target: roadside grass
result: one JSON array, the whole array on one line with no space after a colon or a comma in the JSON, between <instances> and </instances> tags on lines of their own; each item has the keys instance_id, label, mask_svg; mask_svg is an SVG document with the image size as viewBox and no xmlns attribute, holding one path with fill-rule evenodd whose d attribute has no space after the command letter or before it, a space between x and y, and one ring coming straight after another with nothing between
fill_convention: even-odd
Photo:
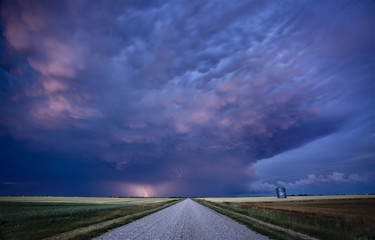
<instances>
[{"instance_id":1,"label":"roadside grass","mask_svg":"<svg viewBox=\"0 0 375 240\"><path fill-rule=\"evenodd\" d=\"M219 203L213 203L206 200L198 199L192 199L203 205L219 213L229 217L238 222L246 226L250 229L261 234L269 237L273 239L282 240L298 240L299 238L294 237L281 231L279 231L270 227L268 227L262 224L259 224L246 218L246 217L238 215L235 211L231 210Z\"/></svg>"},{"instance_id":2,"label":"roadside grass","mask_svg":"<svg viewBox=\"0 0 375 240\"><path fill-rule=\"evenodd\" d=\"M41 239L50 237L62 233L100 223L127 216L132 216L114 224L106 226L102 229L93 229L92 233L86 233L80 236L75 236L75 239L88 239L115 227L119 224L122 225L151 213L153 209L156 211L180 201L176 200L167 199L163 202L159 201L139 204L136 199L120 204L118 203L114 204L70 203L48 202L43 201L26 202L20 201L8 202L0 201L0 239ZM136 213L148 211L141 215ZM138 199L141 203L143 199Z\"/></svg>"},{"instance_id":3,"label":"roadside grass","mask_svg":"<svg viewBox=\"0 0 375 240\"><path fill-rule=\"evenodd\" d=\"M49 203L72 203L79 204L77 203L88 204L128 204L132 205L150 203L164 202L168 200L172 200L174 198L153 198L131 197L48 197L42 196L44 197L0 197L0 202L28 202L44 203L42 202Z\"/></svg>"},{"instance_id":4,"label":"roadside grass","mask_svg":"<svg viewBox=\"0 0 375 240\"><path fill-rule=\"evenodd\" d=\"M345 240L356 239L375 239L375 198L368 198L366 199L339 199L323 200L276 202L245 203L233 202L216 203L201 201L198 202L208 205L215 206L229 210L235 213L239 213L269 223L314 237L320 239L341 239ZM259 232L277 239L291 239L290 237L286 237L270 231L265 228ZM235 219L247 225L254 225L251 221ZM234 218L229 211L224 214ZM257 232L256 226L248 226Z\"/></svg>"},{"instance_id":5,"label":"roadside grass","mask_svg":"<svg viewBox=\"0 0 375 240\"><path fill-rule=\"evenodd\" d=\"M134 214L125 216L127 217L122 217L120 220L102 227L97 227L95 226L93 230L80 234L72 235L72 237L66 238L57 238L60 240L66 239L73 240L89 240L93 238L101 235L113 229L124 225L151 214L161 210L179 202L183 200L182 199L180 200L176 200L165 204L160 207L154 208L150 210L142 212L139 214Z\"/></svg>"}]
</instances>

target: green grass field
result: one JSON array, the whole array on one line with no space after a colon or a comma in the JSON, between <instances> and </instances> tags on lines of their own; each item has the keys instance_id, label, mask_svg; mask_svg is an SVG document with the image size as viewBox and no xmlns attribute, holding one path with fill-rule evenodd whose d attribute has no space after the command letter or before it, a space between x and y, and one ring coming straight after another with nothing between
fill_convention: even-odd
<instances>
[{"instance_id":1,"label":"green grass field","mask_svg":"<svg viewBox=\"0 0 375 240\"><path fill-rule=\"evenodd\" d=\"M0 239L41 239L46 238L77 229L104 222L109 222L114 219L118 219L147 211L158 210L164 206L168 206L176 202L176 199L166 198L86 198L42 197L0 197ZM146 213L139 216L127 218L121 221L101 229L94 228L92 232L79 236L72 236L65 239L89 239L92 237L119 225L125 224L145 215Z\"/></svg>"},{"instance_id":2,"label":"green grass field","mask_svg":"<svg viewBox=\"0 0 375 240\"><path fill-rule=\"evenodd\" d=\"M130 204L130 205L150 203L164 202L169 200L173 200L173 198L119 198L97 197L0 197L0 202L32 202L43 203L41 202L50 203L71 203L94 204Z\"/></svg>"},{"instance_id":3,"label":"green grass field","mask_svg":"<svg viewBox=\"0 0 375 240\"><path fill-rule=\"evenodd\" d=\"M325 239L329 240L334 239L346 240L357 239L375 239L375 199L373 195L371 196L321 196L316 197L312 196L281 199L273 198L272 201L263 201L267 199L258 198L258 201L247 199L248 201L241 202L236 199L224 198L209 202L208 206L252 228L257 231L271 236L276 239L298 239L279 232L257 224L245 218L241 218L237 213L257 219L277 226L320 239ZM216 206L230 211L223 211L214 208ZM205 201L200 200L203 205Z\"/></svg>"}]
</instances>

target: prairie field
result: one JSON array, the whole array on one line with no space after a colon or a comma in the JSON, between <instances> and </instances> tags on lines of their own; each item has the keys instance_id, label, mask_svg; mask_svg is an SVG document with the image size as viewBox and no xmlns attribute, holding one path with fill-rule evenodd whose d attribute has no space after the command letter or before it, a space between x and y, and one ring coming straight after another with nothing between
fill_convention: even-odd
<instances>
[{"instance_id":1,"label":"prairie field","mask_svg":"<svg viewBox=\"0 0 375 240\"><path fill-rule=\"evenodd\" d=\"M308 196L288 197L287 199L267 198L245 199L248 201L241 201L237 199L224 198L215 200L209 199L214 206L229 210L233 213L239 213L262 221L268 223L321 239L375 239L375 199L373 195L371 196ZM290 237L276 234L272 236L277 239L293 239Z\"/></svg>"},{"instance_id":2,"label":"prairie field","mask_svg":"<svg viewBox=\"0 0 375 240\"><path fill-rule=\"evenodd\" d=\"M170 205L178 201L177 199L169 198L90 198L68 197L0 197L0 239L41 239L51 237L63 233L105 222L109 223L117 219L121 219L115 224L106 224L106 228L93 227L93 231L81 236L70 236L66 239L87 239L109 229L136 219Z\"/></svg>"},{"instance_id":3,"label":"prairie field","mask_svg":"<svg viewBox=\"0 0 375 240\"><path fill-rule=\"evenodd\" d=\"M155 203L168 201L174 198L132 198L98 197L0 197L0 202L31 202L44 203L42 202L49 203L71 203L94 204L128 204L133 205L149 203Z\"/></svg>"},{"instance_id":4,"label":"prairie field","mask_svg":"<svg viewBox=\"0 0 375 240\"><path fill-rule=\"evenodd\" d=\"M295 201L304 201L315 200L336 199L352 199L375 198L375 195L324 195L320 196L287 196L287 198L282 198L278 199L276 196L266 197L239 197L217 198L197 198L199 199L206 200L212 202L266 202L274 202Z\"/></svg>"}]
</instances>

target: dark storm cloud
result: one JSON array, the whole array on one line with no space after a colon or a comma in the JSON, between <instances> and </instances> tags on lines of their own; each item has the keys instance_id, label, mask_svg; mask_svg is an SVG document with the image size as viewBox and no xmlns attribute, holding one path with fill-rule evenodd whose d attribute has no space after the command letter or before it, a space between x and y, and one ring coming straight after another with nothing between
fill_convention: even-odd
<instances>
[{"instance_id":1,"label":"dark storm cloud","mask_svg":"<svg viewBox=\"0 0 375 240\"><path fill-rule=\"evenodd\" d=\"M53 182L54 174L67 179L65 165L75 173L84 172L83 177L76 181L113 185L113 191L123 190L118 194L135 194L140 186L147 186L149 192L164 194L201 194L220 195L246 193L247 185L255 176L251 164L295 148L346 128L351 121L360 117L372 119L367 113L372 105L375 30L370 25L375 19L373 2L305 2L239 1L228 3L221 1L200 2L158 1L5 1L2 6L2 46L0 135L15 148L28 152L43 152L47 155L32 158L11 156L2 162L3 167L18 176L25 174L33 178L43 169L51 174L45 177ZM35 168L19 170L15 167L31 161ZM103 190L102 194L113 194Z\"/></svg>"}]
</instances>

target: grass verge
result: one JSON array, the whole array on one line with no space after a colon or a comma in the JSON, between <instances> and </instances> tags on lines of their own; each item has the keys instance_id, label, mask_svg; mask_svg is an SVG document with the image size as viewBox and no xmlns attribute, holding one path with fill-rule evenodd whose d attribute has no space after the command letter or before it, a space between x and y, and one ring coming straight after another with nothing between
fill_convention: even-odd
<instances>
[{"instance_id":1,"label":"grass verge","mask_svg":"<svg viewBox=\"0 0 375 240\"><path fill-rule=\"evenodd\" d=\"M248 203L235 203L229 202L219 203L215 203L204 201L198 201L198 202L226 215L248 226L254 230L277 239L293 239L293 236L289 237L274 231L275 227L266 227L259 230L257 224L253 221L248 219L255 219L294 232L300 233L320 239L341 239L345 240L358 239L375 239L375 234L373 226L375 226L375 219L374 215L375 209L375 199L344 199L340 200L324 200L284 202ZM291 235L287 231L286 235ZM302 239L297 236L296 239Z\"/></svg>"},{"instance_id":2,"label":"grass verge","mask_svg":"<svg viewBox=\"0 0 375 240\"><path fill-rule=\"evenodd\" d=\"M116 227L120 226L172 205L182 200L171 200L169 201L144 204L140 205L134 202L126 205L116 204L86 204L64 203L26 202L0 202L0 239L42 239L46 238L55 239L90 239Z\"/></svg>"},{"instance_id":3,"label":"grass verge","mask_svg":"<svg viewBox=\"0 0 375 240\"><path fill-rule=\"evenodd\" d=\"M217 203L213 203L205 200L195 199L194 200L203 205L214 210L219 213L229 217L242 224L246 226L252 230L269 237L273 239L281 240L285 240L314 239L289 230L284 229L275 225L264 222L243 214L237 212L227 208L223 204Z\"/></svg>"}]
</instances>

